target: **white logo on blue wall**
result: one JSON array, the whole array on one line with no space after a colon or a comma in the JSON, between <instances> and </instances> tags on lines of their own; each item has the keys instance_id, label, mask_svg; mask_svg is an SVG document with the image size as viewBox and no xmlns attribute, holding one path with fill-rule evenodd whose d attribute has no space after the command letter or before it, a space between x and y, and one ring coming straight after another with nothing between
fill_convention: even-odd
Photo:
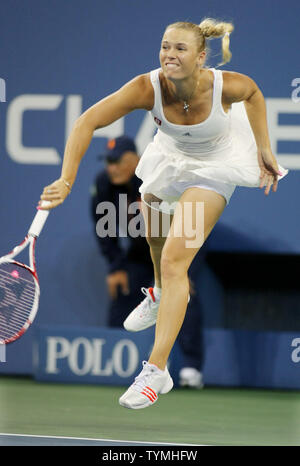
<instances>
[{"instance_id":1,"label":"white logo on blue wall","mask_svg":"<svg viewBox=\"0 0 300 466\"><path fill-rule=\"evenodd\" d=\"M25 111L38 111L41 119L46 111L54 113L60 111L60 107L64 104L64 145L77 118L83 113L82 95L78 95L42 94L25 94L16 97L9 102L6 115L6 127L5 142L7 155L16 163L27 164L41 164L52 165L61 164L62 159L56 147L30 147L24 145L23 122ZM277 160L286 168L300 170L300 155L299 151L283 153L278 153L278 143L283 141L289 143L300 141L300 126L295 124L284 125L279 123L279 114L300 114L300 78L294 78L291 84L294 88L289 98L266 98L268 125L272 149L277 156ZM147 112L137 132L135 140L140 155L152 139L156 126ZM124 134L124 117L106 127L95 130L92 137L113 138ZM237 103L232 105L232 113L246 112L242 103ZM0 100L5 97L5 82L0 80Z\"/></svg>"},{"instance_id":2,"label":"white logo on blue wall","mask_svg":"<svg viewBox=\"0 0 300 466\"><path fill-rule=\"evenodd\" d=\"M0 78L0 102L6 102L6 83L4 79L2 78Z\"/></svg>"},{"instance_id":3,"label":"white logo on blue wall","mask_svg":"<svg viewBox=\"0 0 300 466\"><path fill-rule=\"evenodd\" d=\"M24 145L23 128L24 116L26 112L31 111L39 112L39 117L42 118L45 112L58 112L62 104L65 103L64 114L65 125L64 132L64 143L66 143L68 137L78 117L83 113L82 102L82 96L78 95L69 95L65 97L58 94L25 94L18 96L11 100L7 108L6 123L6 152L15 163L28 164L55 165L61 164L61 157L56 147L32 147ZM107 127L94 131L93 137L97 137L114 138L124 133L124 119L120 119Z\"/></svg>"},{"instance_id":4,"label":"white logo on blue wall","mask_svg":"<svg viewBox=\"0 0 300 466\"><path fill-rule=\"evenodd\" d=\"M296 103L300 103L300 78L294 78L292 81L291 86L297 88L293 90L291 96L293 102Z\"/></svg>"},{"instance_id":5,"label":"white logo on blue wall","mask_svg":"<svg viewBox=\"0 0 300 466\"><path fill-rule=\"evenodd\" d=\"M6 347L4 343L3 344L1 339L0 341L0 363L5 363L6 361Z\"/></svg>"},{"instance_id":6,"label":"white logo on blue wall","mask_svg":"<svg viewBox=\"0 0 300 466\"><path fill-rule=\"evenodd\" d=\"M78 376L83 376L87 375L96 376L111 376L115 374L124 378L129 377L136 371L139 361L139 355L138 348L132 340L128 339L121 339L113 346L110 356L105 358L103 355L103 350L106 343L106 339L88 339L84 337L78 337L71 341L64 337L58 337L52 336L46 338L46 373L51 374L62 374L62 363L67 362L69 370L74 374ZM125 358L127 361L125 366L124 362ZM127 357L124 358L125 352Z\"/></svg>"},{"instance_id":7,"label":"white logo on blue wall","mask_svg":"<svg viewBox=\"0 0 300 466\"><path fill-rule=\"evenodd\" d=\"M294 363L299 363L300 361L300 338L294 338L291 344L292 347L294 347L296 348L292 351L291 358Z\"/></svg>"}]
</instances>

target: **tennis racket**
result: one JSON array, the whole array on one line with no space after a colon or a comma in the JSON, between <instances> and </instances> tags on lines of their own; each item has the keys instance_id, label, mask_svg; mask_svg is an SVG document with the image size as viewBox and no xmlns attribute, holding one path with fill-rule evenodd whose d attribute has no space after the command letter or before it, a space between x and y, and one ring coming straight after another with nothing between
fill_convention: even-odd
<instances>
[{"instance_id":1,"label":"tennis racket","mask_svg":"<svg viewBox=\"0 0 300 466\"><path fill-rule=\"evenodd\" d=\"M35 247L36 241L41 232L49 213L49 210L39 210L35 216L34 219L24 240L8 254L0 258L0 344L6 344L11 343L22 336L32 323L37 313L40 293L39 282L36 269L35 258ZM29 245L29 266L15 260L14 258L24 250ZM50 202L43 201L43 208Z\"/></svg>"}]
</instances>

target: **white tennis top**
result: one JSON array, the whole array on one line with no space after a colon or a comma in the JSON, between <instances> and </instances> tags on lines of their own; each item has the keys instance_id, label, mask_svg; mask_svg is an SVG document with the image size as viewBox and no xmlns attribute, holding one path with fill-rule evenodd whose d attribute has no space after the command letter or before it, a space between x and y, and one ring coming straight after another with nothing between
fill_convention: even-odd
<instances>
[{"instance_id":1,"label":"white tennis top","mask_svg":"<svg viewBox=\"0 0 300 466\"><path fill-rule=\"evenodd\" d=\"M196 184L205 180L211 180L236 186L258 187L260 183L260 168L258 162L256 142L251 128L243 102L232 104L231 109L227 114L222 107L222 98L223 80L222 71L210 68L214 75L212 107L210 114L207 119L197 125L179 125L169 122L164 115L159 74L160 68L150 72L151 82L154 88L155 100L151 115L158 130L153 140L147 147L141 157L135 173L143 182L139 190L142 194L147 192L155 194L162 199L169 188L179 182L184 182ZM279 165L279 169L284 173L279 179L286 175L288 171Z\"/></svg>"},{"instance_id":2,"label":"white tennis top","mask_svg":"<svg viewBox=\"0 0 300 466\"><path fill-rule=\"evenodd\" d=\"M159 75L161 68L151 71L150 76L151 82L154 88L155 100L154 106L151 112L154 122L158 129L158 140L165 141L168 145L186 153L205 153L208 155L212 152L221 151L228 149L231 143L230 130L230 111L225 114L222 104L222 98L223 80L222 71L210 68L214 75L212 106L211 111L207 119L198 124L192 125L180 125L169 122L165 117L162 104L162 99Z\"/></svg>"}]
</instances>

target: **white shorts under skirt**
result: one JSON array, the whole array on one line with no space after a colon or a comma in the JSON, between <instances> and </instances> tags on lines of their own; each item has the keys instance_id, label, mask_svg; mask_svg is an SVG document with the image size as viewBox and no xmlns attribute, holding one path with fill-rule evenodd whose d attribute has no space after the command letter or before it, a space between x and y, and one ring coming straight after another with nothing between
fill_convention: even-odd
<instances>
[{"instance_id":1,"label":"white shorts under skirt","mask_svg":"<svg viewBox=\"0 0 300 466\"><path fill-rule=\"evenodd\" d=\"M203 179L203 181L199 180L196 184L192 182L182 182L178 181L174 183L165 189L163 193L160 190L160 193L150 192L155 196L165 202L150 205L145 201L144 197L146 193L142 193L141 197L143 201L147 205L152 208L159 211L170 214L174 213L175 204L180 198L184 191L189 188L196 187L204 189L213 191L223 196L227 204L228 204L236 186L226 183L218 182L213 180Z\"/></svg>"}]
</instances>

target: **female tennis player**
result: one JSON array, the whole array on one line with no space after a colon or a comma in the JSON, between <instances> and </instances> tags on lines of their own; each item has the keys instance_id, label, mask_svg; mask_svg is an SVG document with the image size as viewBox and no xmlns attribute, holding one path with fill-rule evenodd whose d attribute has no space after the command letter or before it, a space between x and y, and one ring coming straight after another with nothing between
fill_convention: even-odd
<instances>
[{"instance_id":1,"label":"female tennis player","mask_svg":"<svg viewBox=\"0 0 300 466\"><path fill-rule=\"evenodd\" d=\"M188 269L193 259L219 219L236 186L264 187L267 196L271 189L276 192L279 181L288 171L279 166L272 152L268 132L264 98L257 84L249 77L243 74L205 67L207 38L222 37L223 64L230 61L229 36L233 29L233 24L206 18L199 25L188 22L179 22L167 26L161 42L160 59L161 68L136 77L117 91L92 106L78 118L67 141L61 175L55 182L44 188L41 200L52 201L46 209L51 209L62 203L70 192L76 177L80 162L88 147L96 129L105 127L136 109L150 110L158 129L153 141L148 145L137 166L136 173L143 181L140 190L142 195L147 235L154 267L155 285L154 293L149 289L145 300L129 315L124 324L126 329L136 331L156 323L156 329L154 346L148 361L144 361L142 371L118 402L123 406L134 409L144 408L155 403L159 393L168 393L172 388L173 382L166 366L167 361L184 319L189 295ZM152 234L153 226L150 220L151 204L161 211L159 215L161 222L164 215L170 215L171 221L167 236L161 229L159 237ZM240 101L245 115L234 116L232 105ZM166 202L177 204L166 210Z\"/></svg>"}]
</instances>

